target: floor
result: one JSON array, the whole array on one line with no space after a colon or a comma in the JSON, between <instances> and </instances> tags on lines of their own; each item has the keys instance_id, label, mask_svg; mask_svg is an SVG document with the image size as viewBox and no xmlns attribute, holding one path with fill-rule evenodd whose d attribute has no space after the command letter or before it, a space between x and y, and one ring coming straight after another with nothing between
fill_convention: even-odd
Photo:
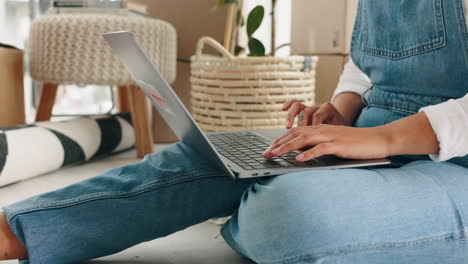
<instances>
[{"instance_id":1,"label":"floor","mask_svg":"<svg viewBox=\"0 0 468 264\"><path fill-rule=\"evenodd\" d=\"M236 253L227 245L219 234L219 226L210 222L205 222L164 238L141 244L120 253L88 262L90 264L170 264L174 263L189 264L195 264L199 263L210 264L251 264L252 262L240 256ZM20 200L33 195L63 187L75 182L94 176L109 169L128 164L137 162L135 151L132 150L100 160L79 166L68 167L58 171L9 186L0 189L0 207ZM17 263L16 261L0 261L1 264L10 264ZM156 150L161 149L165 145L155 145Z\"/></svg>"}]
</instances>

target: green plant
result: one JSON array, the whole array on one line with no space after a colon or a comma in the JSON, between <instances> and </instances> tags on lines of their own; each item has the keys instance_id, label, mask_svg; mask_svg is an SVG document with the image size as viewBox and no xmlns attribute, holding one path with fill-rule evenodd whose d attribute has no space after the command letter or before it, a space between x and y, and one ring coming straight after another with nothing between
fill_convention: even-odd
<instances>
[{"instance_id":1,"label":"green plant","mask_svg":"<svg viewBox=\"0 0 468 264\"><path fill-rule=\"evenodd\" d=\"M247 20L246 28L248 39L248 45L250 53L249 56L265 56L265 47L261 41L253 37L253 35L258 29L263 21L264 15L264 6L257 5L249 14Z\"/></svg>"},{"instance_id":2,"label":"green plant","mask_svg":"<svg viewBox=\"0 0 468 264\"><path fill-rule=\"evenodd\" d=\"M265 13L265 9L262 5L258 5L249 12L247 17L246 26L246 31L248 39L247 45L249 49L249 53L248 56L266 56L265 51L265 47L262 42L252 35L258 30L264 19ZM236 18L235 19L237 27L242 27L244 24L244 19L242 15L241 11L239 7L239 0L217 0L216 6L219 8L227 4L233 4L237 6ZM276 0L272 0L272 11L270 14L272 17L271 53L270 55L274 56L277 49L275 42L275 14ZM245 51L245 48L237 45L234 50L234 54L238 55ZM280 46L283 47L284 45Z\"/></svg>"}]
</instances>

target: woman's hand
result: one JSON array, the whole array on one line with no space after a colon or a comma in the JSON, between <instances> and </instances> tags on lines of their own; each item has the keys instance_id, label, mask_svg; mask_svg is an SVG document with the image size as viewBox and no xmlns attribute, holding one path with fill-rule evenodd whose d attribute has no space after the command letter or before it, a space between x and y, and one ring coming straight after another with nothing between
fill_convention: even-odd
<instances>
[{"instance_id":1,"label":"woman's hand","mask_svg":"<svg viewBox=\"0 0 468 264\"><path fill-rule=\"evenodd\" d=\"M342 126L328 125L320 125L316 126L297 127L290 130L282 136L273 142L263 155L266 158L270 158L283 155L296 150L308 149L296 157L297 162L303 162L325 155L334 155L342 158L357 159L374 159L388 157L391 153L390 148L392 140L391 134L390 136L384 127L364 128L358 128Z\"/></svg>"},{"instance_id":2,"label":"woman's hand","mask_svg":"<svg viewBox=\"0 0 468 264\"><path fill-rule=\"evenodd\" d=\"M288 110L288 115L286 123L286 128L290 129L293 126L296 116L298 116L298 126L306 126L324 124L341 125L345 125L345 119L337 109L330 103L318 104L308 107L294 99L285 103L282 110L284 111Z\"/></svg>"},{"instance_id":3,"label":"woman's hand","mask_svg":"<svg viewBox=\"0 0 468 264\"><path fill-rule=\"evenodd\" d=\"M359 128L343 126L325 125L298 127L291 129L282 136L273 142L263 155L266 158L280 156L295 150L301 150L308 149L296 157L296 161L303 162L324 155L331 154L342 158L359 159L374 159L400 155L415 155L436 154L440 152L439 143L435 133L426 115L424 112L409 116L382 126L369 128Z\"/></svg>"}]
</instances>

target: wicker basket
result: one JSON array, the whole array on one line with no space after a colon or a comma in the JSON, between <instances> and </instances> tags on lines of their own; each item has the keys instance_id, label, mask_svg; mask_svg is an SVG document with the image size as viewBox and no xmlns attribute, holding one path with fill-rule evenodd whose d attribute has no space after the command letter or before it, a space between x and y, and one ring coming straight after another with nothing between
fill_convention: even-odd
<instances>
[{"instance_id":1,"label":"wicker basket","mask_svg":"<svg viewBox=\"0 0 468 264\"><path fill-rule=\"evenodd\" d=\"M315 74L318 57L293 56L285 58L269 57L235 57L215 40L208 37L202 37L198 43L196 55L191 57L191 94L192 114L203 129L208 132L235 131L244 130L267 129L284 127L287 112L281 112L282 104L289 99L296 99L310 105L314 102L315 86ZM222 57L203 54L204 45L209 45L221 53Z\"/></svg>"}]
</instances>

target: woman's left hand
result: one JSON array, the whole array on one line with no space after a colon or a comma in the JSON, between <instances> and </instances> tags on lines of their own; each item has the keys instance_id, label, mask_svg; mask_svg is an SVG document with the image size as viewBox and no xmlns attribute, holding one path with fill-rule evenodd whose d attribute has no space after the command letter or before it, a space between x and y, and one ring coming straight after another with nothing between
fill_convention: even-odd
<instances>
[{"instance_id":1,"label":"woman's left hand","mask_svg":"<svg viewBox=\"0 0 468 264\"><path fill-rule=\"evenodd\" d=\"M262 156L269 158L283 155L292 151L308 149L296 157L296 161L303 162L325 155L334 155L341 158L358 159L371 159L384 158L390 156L391 152L390 150L392 138L384 127L362 128L328 125L324 124L315 126L305 126L293 128L272 143Z\"/></svg>"}]
</instances>

